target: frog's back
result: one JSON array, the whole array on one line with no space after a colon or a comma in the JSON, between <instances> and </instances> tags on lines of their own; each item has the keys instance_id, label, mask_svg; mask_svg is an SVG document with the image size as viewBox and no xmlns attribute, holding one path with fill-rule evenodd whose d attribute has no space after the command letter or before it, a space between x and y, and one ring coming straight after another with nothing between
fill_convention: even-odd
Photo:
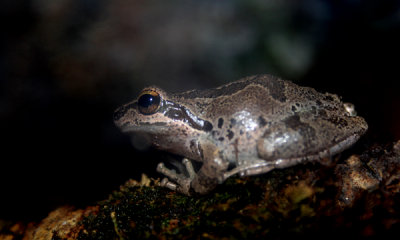
<instances>
[{"instance_id":1,"label":"frog's back","mask_svg":"<svg viewBox=\"0 0 400 240\"><path fill-rule=\"evenodd\" d=\"M324 95L311 88L305 87L301 87L289 81L283 80L271 75L256 75L241 79L237 81L226 84L216 88L204 90L194 90L174 95L179 101L188 105L194 110L196 115L211 121L220 117L224 117L228 118L240 112L245 111L253 115L262 115L272 120L278 120L280 115L284 116L295 109L300 110L303 108L308 108L317 102L323 101ZM336 104L340 102L335 95L329 95L330 104Z\"/></svg>"},{"instance_id":2,"label":"frog's back","mask_svg":"<svg viewBox=\"0 0 400 240\"><path fill-rule=\"evenodd\" d=\"M174 94L175 101L179 101L194 111L196 115L211 120L221 116L226 117L232 116L238 112L245 110L252 114L258 114L263 113L269 115L274 115L278 114L287 107L289 103L305 101L305 97L311 100L318 98L318 94L314 89L299 87L291 82L280 79L271 75L256 75L241 79L237 81L226 84L216 88L203 90L195 90Z\"/></svg>"},{"instance_id":3,"label":"frog's back","mask_svg":"<svg viewBox=\"0 0 400 240\"><path fill-rule=\"evenodd\" d=\"M257 140L242 139L247 147L241 149L246 152L256 140L257 156L271 162L282 168L306 160L318 159L332 155L342 151L358 140L366 131L368 126L365 120L349 110L336 94L320 93L312 88L299 86L289 81L282 80L270 75L262 75L245 78L237 82L244 85L244 89L233 94L231 99L216 100L215 109L231 108L233 119L243 117L243 112L248 112L248 118L238 126L242 131L250 130L254 132L251 136ZM247 123L257 123L252 125Z\"/></svg>"},{"instance_id":4,"label":"frog's back","mask_svg":"<svg viewBox=\"0 0 400 240\"><path fill-rule=\"evenodd\" d=\"M181 94L191 104L196 105L197 114L213 124L212 135L216 140L228 150L226 154L240 165L245 161L240 156L247 158L252 157L259 157L270 162L287 160L291 166L294 162L306 159L314 159L339 152L354 143L367 129L367 124L363 118L349 114L337 95L326 93L320 93L312 88L299 86L291 82L269 75L257 75L244 78L217 88L204 91L192 91ZM203 101L192 101L197 98Z\"/></svg>"}]
</instances>

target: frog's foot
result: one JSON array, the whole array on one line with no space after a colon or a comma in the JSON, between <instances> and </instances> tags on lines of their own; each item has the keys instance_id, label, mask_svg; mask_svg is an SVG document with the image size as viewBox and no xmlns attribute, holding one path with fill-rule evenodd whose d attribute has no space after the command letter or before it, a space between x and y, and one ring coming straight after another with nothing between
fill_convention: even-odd
<instances>
[{"instance_id":1,"label":"frog's foot","mask_svg":"<svg viewBox=\"0 0 400 240\"><path fill-rule=\"evenodd\" d=\"M182 162L185 167L189 177L185 176L184 174L180 174L176 173L176 171L168 169L163 163L159 163L157 167L157 171L162 174L166 176L168 178L165 178L161 181L160 186L169 188L169 189L180 192L184 194L189 195L190 187L191 187L191 183L196 175L192 164L189 159L184 158Z\"/></svg>"}]
</instances>

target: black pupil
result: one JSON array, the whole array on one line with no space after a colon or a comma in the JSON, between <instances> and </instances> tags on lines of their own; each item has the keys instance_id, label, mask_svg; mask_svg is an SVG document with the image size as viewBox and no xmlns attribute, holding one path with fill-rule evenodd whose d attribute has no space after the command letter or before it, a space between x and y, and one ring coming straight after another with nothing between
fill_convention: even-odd
<instances>
[{"instance_id":1,"label":"black pupil","mask_svg":"<svg viewBox=\"0 0 400 240\"><path fill-rule=\"evenodd\" d=\"M157 106L159 102L159 98L154 96L150 94L145 94L141 96L138 101L139 106L144 107L142 108L147 108L154 104L157 104Z\"/></svg>"}]
</instances>

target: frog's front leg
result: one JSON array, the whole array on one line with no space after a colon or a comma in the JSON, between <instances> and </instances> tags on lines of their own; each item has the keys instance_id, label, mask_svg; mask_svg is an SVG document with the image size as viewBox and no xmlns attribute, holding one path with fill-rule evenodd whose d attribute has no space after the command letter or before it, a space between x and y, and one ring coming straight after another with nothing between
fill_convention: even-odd
<instances>
[{"instance_id":1,"label":"frog's front leg","mask_svg":"<svg viewBox=\"0 0 400 240\"><path fill-rule=\"evenodd\" d=\"M223 175L228 167L228 162L222 160L218 151L214 151L213 153L209 154L199 171L196 173L190 160L185 158L183 161L184 166L185 166L189 176L185 176L184 174L179 174L165 167L163 163L160 163L157 168L157 171L163 174L168 177L163 179L160 186L166 187L172 190L180 192L184 194L189 195L194 192L194 193L203 194L207 193L216 187L219 183L223 181Z\"/></svg>"},{"instance_id":2,"label":"frog's front leg","mask_svg":"<svg viewBox=\"0 0 400 240\"><path fill-rule=\"evenodd\" d=\"M159 163L157 167L157 171L161 173L167 177L162 180L160 184L162 187L166 187L172 190L177 191L178 191L187 195L189 194L191 182L192 182L196 175L192 164L189 159L185 158L184 158L182 162L186 169L189 175L190 176L186 176L182 173L183 174L178 174L176 171L166 168L164 164L163 163Z\"/></svg>"}]
</instances>

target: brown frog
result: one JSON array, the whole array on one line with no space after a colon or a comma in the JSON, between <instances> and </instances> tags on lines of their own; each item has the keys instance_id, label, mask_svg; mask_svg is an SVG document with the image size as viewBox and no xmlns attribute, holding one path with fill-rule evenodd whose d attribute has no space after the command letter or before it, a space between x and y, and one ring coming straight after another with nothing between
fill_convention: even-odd
<instances>
[{"instance_id":1,"label":"brown frog","mask_svg":"<svg viewBox=\"0 0 400 240\"><path fill-rule=\"evenodd\" d=\"M208 90L195 90L172 94L166 92L156 87L149 87L142 90L137 99L117 109L114 115L115 124L125 133L146 136L153 146L159 149L183 156L183 165L187 169L180 174L165 167L163 163L158 164L157 170L168 177L162 180L161 185L188 195L194 192L202 194L209 192L219 183L236 174L243 176L265 173L277 168L284 168L308 161L317 161L343 151L357 141L366 131L368 127L364 119L356 115L353 104L341 102L337 95L318 92L312 88L299 86L291 82L269 75L258 75L248 77ZM196 172L191 160L202 162L201 168Z\"/></svg>"}]
</instances>

